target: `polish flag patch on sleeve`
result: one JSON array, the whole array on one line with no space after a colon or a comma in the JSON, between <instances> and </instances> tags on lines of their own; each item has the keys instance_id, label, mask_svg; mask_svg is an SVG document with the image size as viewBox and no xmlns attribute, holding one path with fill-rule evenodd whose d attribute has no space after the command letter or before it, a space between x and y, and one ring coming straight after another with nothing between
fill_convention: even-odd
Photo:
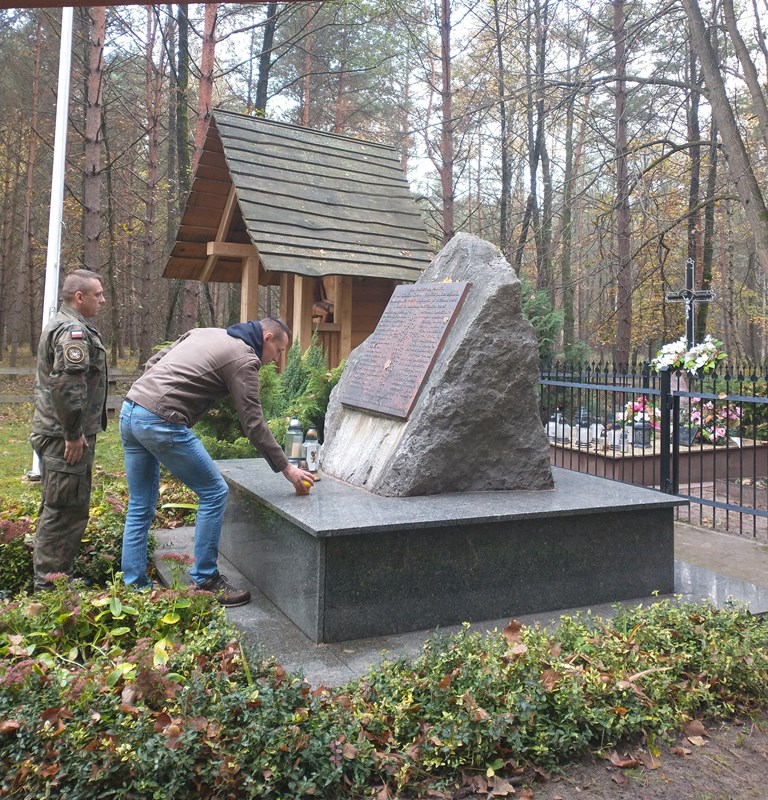
<instances>
[{"instance_id":1,"label":"polish flag patch on sleeve","mask_svg":"<svg viewBox=\"0 0 768 800\"><path fill-rule=\"evenodd\" d=\"M82 339L84 338L84 334L82 330L72 330L70 333L70 338L73 339Z\"/></svg>"}]
</instances>

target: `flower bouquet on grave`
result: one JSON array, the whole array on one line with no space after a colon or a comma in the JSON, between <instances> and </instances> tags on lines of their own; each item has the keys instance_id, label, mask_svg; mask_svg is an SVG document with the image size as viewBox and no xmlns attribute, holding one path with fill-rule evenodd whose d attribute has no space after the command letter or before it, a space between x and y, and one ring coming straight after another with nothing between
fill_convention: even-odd
<instances>
[{"instance_id":1,"label":"flower bouquet on grave","mask_svg":"<svg viewBox=\"0 0 768 800\"><path fill-rule=\"evenodd\" d=\"M693 346L689 350L685 337L663 346L657 353L656 357L650 362L650 366L657 372L664 367L677 370L686 370L692 375L701 372L706 374L713 371L719 362L726 358L726 354L722 348L724 343L707 334L702 342Z\"/></svg>"},{"instance_id":2,"label":"flower bouquet on grave","mask_svg":"<svg viewBox=\"0 0 768 800\"><path fill-rule=\"evenodd\" d=\"M703 441L713 445L723 445L727 443L729 435L735 429L739 430L741 423L741 408L731 403L717 401L713 400L703 401L702 398L694 397L687 406L681 407L681 422L686 419L688 425L695 427L699 430Z\"/></svg>"},{"instance_id":3,"label":"flower bouquet on grave","mask_svg":"<svg viewBox=\"0 0 768 800\"><path fill-rule=\"evenodd\" d=\"M653 400L644 395L641 395L627 402L623 416L624 426L633 428L637 424L648 423L653 431L658 431L660 427L661 411L654 404Z\"/></svg>"}]
</instances>

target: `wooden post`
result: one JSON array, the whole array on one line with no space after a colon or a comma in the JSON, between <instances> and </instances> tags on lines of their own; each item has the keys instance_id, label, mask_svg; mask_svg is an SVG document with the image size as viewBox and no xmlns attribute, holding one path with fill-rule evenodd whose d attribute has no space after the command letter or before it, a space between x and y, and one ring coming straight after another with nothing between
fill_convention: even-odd
<instances>
[{"instance_id":1,"label":"wooden post","mask_svg":"<svg viewBox=\"0 0 768 800\"><path fill-rule=\"evenodd\" d=\"M294 276L293 311L292 327L294 340L299 339L302 353L310 346L312 334L313 281L312 279L298 274Z\"/></svg>"},{"instance_id":2,"label":"wooden post","mask_svg":"<svg viewBox=\"0 0 768 800\"><path fill-rule=\"evenodd\" d=\"M250 320L254 320L259 318L259 278L260 260L258 256L250 256L243 259L241 290L240 320L243 322Z\"/></svg>"},{"instance_id":3,"label":"wooden post","mask_svg":"<svg viewBox=\"0 0 768 800\"><path fill-rule=\"evenodd\" d=\"M338 276L336 285L335 320L340 326L339 360L343 360L348 357L352 349L352 276Z\"/></svg>"}]
</instances>

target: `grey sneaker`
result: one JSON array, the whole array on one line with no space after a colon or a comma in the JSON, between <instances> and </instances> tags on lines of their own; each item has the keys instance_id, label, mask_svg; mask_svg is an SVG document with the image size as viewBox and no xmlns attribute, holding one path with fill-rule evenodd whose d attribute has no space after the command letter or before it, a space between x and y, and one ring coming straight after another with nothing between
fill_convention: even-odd
<instances>
[{"instance_id":1,"label":"grey sneaker","mask_svg":"<svg viewBox=\"0 0 768 800\"><path fill-rule=\"evenodd\" d=\"M235 607L244 605L250 602L251 596L248 590L235 588L228 582L226 576L219 573L205 582L197 585L197 590L206 591L213 593L220 604L226 607Z\"/></svg>"}]
</instances>

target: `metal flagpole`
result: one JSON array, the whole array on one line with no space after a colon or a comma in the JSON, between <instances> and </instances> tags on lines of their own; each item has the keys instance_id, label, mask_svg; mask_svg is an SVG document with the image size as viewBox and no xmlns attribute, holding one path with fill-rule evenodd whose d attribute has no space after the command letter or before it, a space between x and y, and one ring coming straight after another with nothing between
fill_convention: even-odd
<instances>
[{"instance_id":1,"label":"metal flagpole","mask_svg":"<svg viewBox=\"0 0 768 800\"><path fill-rule=\"evenodd\" d=\"M57 311L61 247L61 239L66 158L66 146L70 85L73 18L73 7L63 7L62 14L55 131L47 251L46 272L42 316L42 329ZM32 480L39 480L39 458L34 453L32 467L27 477Z\"/></svg>"}]
</instances>

